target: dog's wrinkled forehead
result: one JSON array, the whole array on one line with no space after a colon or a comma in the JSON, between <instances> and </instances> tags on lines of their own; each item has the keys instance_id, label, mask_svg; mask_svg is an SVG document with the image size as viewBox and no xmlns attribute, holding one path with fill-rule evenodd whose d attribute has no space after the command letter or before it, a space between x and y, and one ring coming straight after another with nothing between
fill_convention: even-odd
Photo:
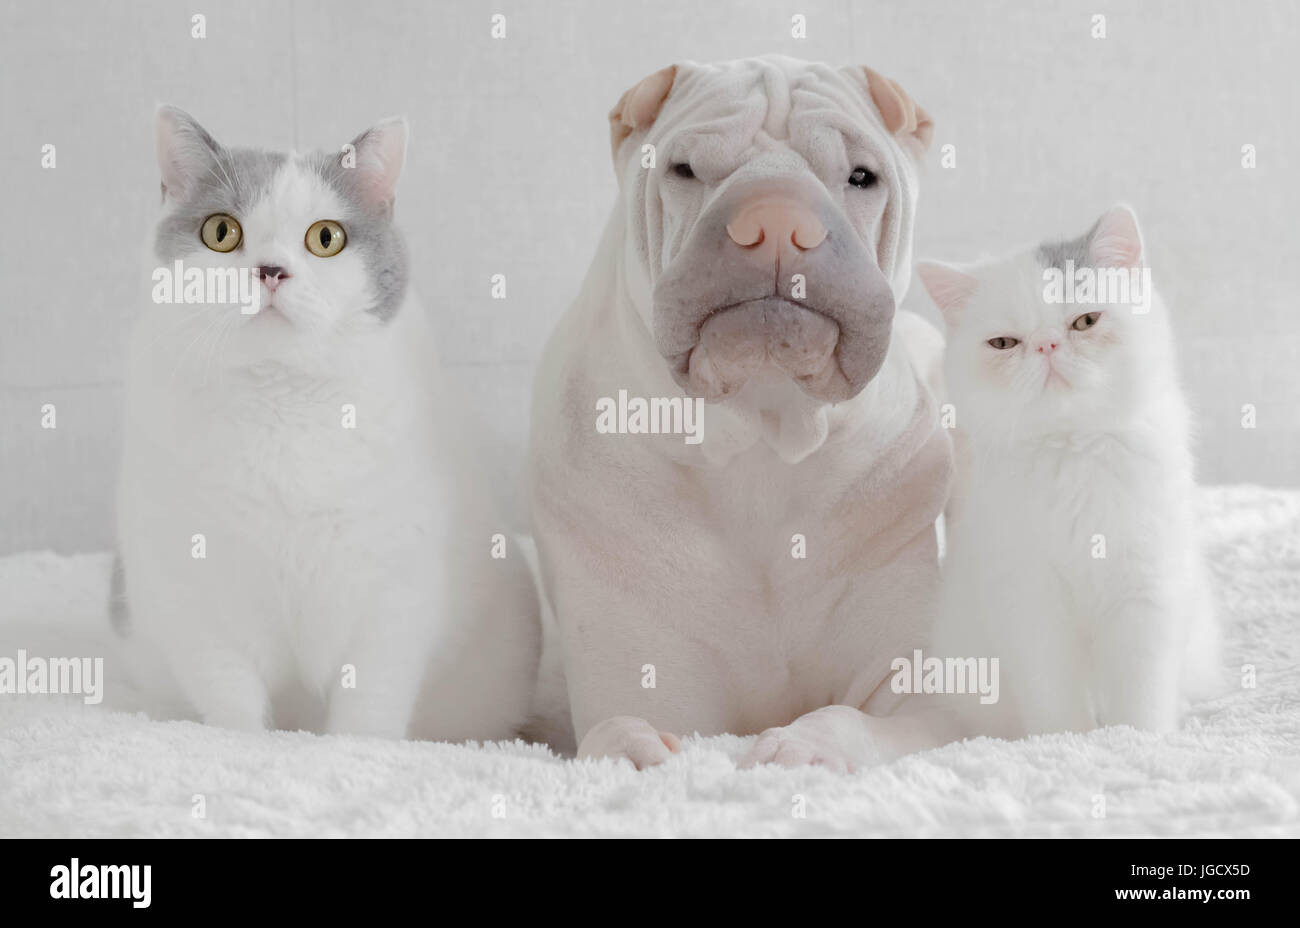
<instances>
[{"instance_id":1,"label":"dog's wrinkled forehead","mask_svg":"<svg viewBox=\"0 0 1300 928\"><path fill-rule=\"evenodd\" d=\"M818 63L784 68L765 58L718 65L687 67L678 71L678 83L665 102L659 122L648 138L690 140L708 153L739 160L767 153L795 152L806 156L815 153L838 134L859 140L887 134L862 88L845 73Z\"/></svg>"},{"instance_id":2,"label":"dog's wrinkled forehead","mask_svg":"<svg viewBox=\"0 0 1300 928\"><path fill-rule=\"evenodd\" d=\"M872 167L885 170L896 158L917 156L929 144L931 125L928 115L895 83L864 67L838 68L777 55L713 64L681 63L652 74L625 93L611 113L611 140L616 159L629 154L622 143L635 134L643 145L654 146L656 156L689 146L705 162L736 165L773 152L798 153L807 161L831 159L847 142L861 148L876 149L882 162Z\"/></svg>"}]
</instances>

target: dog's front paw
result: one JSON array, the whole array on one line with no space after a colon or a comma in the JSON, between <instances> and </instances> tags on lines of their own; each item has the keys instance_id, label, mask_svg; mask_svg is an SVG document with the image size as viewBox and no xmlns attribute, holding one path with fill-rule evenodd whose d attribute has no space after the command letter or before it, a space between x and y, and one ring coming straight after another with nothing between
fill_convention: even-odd
<instances>
[{"instance_id":1,"label":"dog's front paw","mask_svg":"<svg viewBox=\"0 0 1300 928\"><path fill-rule=\"evenodd\" d=\"M631 716L617 716L604 720L591 728L584 737L578 749L578 758L598 758L605 757L630 760L638 770L663 763L672 754L680 752L681 744L677 736L667 732L661 732L644 719Z\"/></svg>"},{"instance_id":2,"label":"dog's front paw","mask_svg":"<svg viewBox=\"0 0 1300 928\"><path fill-rule=\"evenodd\" d=\"M742 769L764 764L774 764L786 767L813 765L823 766L837 773L852 773L873 761L877 752L869 730L868 716L848 706L828 706L803 716L788 725L763 731L739 765Z\"/></svg>"}]
</instances>

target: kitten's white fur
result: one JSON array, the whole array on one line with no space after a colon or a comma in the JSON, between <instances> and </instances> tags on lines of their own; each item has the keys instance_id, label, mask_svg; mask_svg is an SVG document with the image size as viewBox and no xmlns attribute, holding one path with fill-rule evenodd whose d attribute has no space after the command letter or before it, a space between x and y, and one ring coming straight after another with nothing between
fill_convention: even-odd
<instances>
[{"instance_id":1,"label":"kitten's white fur","mask_svg":"<svg viewBox=\"0 0 1300 928\"><path fill-rule=\"evenodd\" d=\"M1145 315L1126 305L1051 304L1043 299L1043 262L1037 249L966 269L926 263L918 270L949 325L944 379L955 410L958 480L948 513L948 553L943 572L943 605L933 641L935 655L1000 658L1001 700L983 707L972 696L959 700L966 725L978 732L1004 736L1122 724L1164 732L1177 726L1181 696L1215 684L1217 657L1211 599L1197 546L1191 506L1193 479L1187 406L1179 386L1167 311L1157 296ZM1143 262L1140 232L1131 210L1119 206L1107 212L1081 247L1094 266L1138 266ZM1039 334L1053 335L1056 377L1048 378L1047 357L1029 344ZM1071 322L1092 309L1102 313L1093 327L1077 332ZM1001 351L986 341L999 336L1020 338L1020 345Z\"/></svg>"},{"instance_id":2,"label":"kitten's white fur","mask_svg":"<svg viewBox=\"0 0 1300 928\"><path fill-rule=\"evenodd\" d=\"M276 292L277 309L243 317L237 306L147 305L133 335L126 392L125 445L119 499L119 528L133 632L161 648L183 695L208 723L246 729L301 726L343 732L456 740L512 738L525 720L536 674L538 633L535 596L524 559L511 543L503 560L490 557L491 534L504 531L485 499L460 418L440 380L431 330L421 306L410 294L388 323L365 311L371 286L356 250L322 260L306 251L302 236L312 221L345 215L340 196L292 155L254 206L241 217L245 248L227 256L196 245L188 266L276 263L294 274ZM400 168L406 126L389 122L387 139L390 189ZM343 428L344 404L355 407L356 428ZM204 535L205 558L192 556L198 534ZM171 128L159 121L162 147Z\"/></svg>"}]
</instances>

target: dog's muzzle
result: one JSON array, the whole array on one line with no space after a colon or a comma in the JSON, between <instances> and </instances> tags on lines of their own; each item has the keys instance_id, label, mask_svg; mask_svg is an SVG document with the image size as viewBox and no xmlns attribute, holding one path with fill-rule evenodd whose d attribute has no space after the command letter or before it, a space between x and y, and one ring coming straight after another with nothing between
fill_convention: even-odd
<instances>
[{"instance_id":1,"label":"dog's muzzle","mask_svg":"<svg viewBox=\"0 0 1300 928\"><path fill-rule=\"evenodd\" d=\"M809 184L760 181L727 190L706 209L684 245L654 287L653 307L655 343L685 392L715 402L737 393L756 372L768 364L786 373L809 395L828 402L839 402L859 393L880 369L887 349L895 306L893 293L873 254L822 190Z\"/></svg>"}]
</instances>

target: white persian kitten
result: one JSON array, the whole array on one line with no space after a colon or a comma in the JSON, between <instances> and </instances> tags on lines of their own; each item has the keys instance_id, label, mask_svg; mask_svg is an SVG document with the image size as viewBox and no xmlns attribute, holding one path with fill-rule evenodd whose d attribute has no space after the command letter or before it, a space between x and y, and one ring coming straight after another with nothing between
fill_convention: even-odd
<instances>
[{"instance_id":1,"label":"white persian kitten","mask_svg":"<svg viewBox=\"0 0 1300 928\"><path fill-rule=\"evenodd\" d=\"M491 557L493 535L500 532L456 410L441 383L430 324L408 286L408 255L391 213L406 146L406 122L389 120L360 135L343 153L286 154L222 147L185 112L164 106L156 123L164 203L153 250L160 268L250 270L261 308L251 315L209 290L199 302L148 304L133 334L127 385L124 453L119 498L119 533L130 633L158 647L187 703L208 723L247 730L275 726L452 740L512 738L526 717L536 673L539 630L535 595L523 556Z\"/></svg>"},{"instance_id":2,"label":"white persian kitten","mask_svg":"<svg viewBox=\"0 0 1300 928\"><path fill-rule=\"evenodd\" d=\"M984 706L972 697L959 700L966 730L1003 736L1124 724L1162 732L1177 726L1183 696L1214 684L1217 660L1213 613L1192 516L1193 473L1187 408L1180 388L1168 320L1160 299L1148 291L1146 307L1134 299L1148 279L1137 219L1126 206L1109 209L1088 234L1076 240L1039 246L1004 259L965 268L924 262L917 270L948 324L945 375L949 402L953 404L958 481L950 504L942 607L932 646L940 656L999 658L1000 702ZM1063 302L1072 268L1080 299L1088 276L1119 285L1121 276L1140 290L1106 294L1112 302Z\"/></svg>"}]
</instances>

